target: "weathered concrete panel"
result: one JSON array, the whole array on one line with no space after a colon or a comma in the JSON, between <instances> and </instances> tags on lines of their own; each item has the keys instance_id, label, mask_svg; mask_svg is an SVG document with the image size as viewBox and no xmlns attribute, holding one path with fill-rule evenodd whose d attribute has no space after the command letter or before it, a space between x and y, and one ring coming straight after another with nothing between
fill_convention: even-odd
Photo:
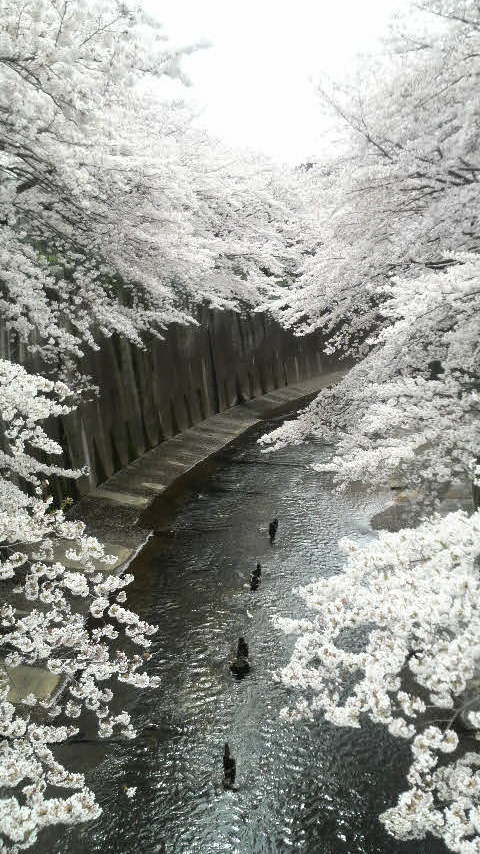
<instances>
[{"instance_id":1,"label":"weathered concrete panel","mask_svg":"<svg viewBox=\"0 0 480 854\"><path fill-rule=\"evenodd\" d=\"M117 336L104 340L100 350L88 352L80 367L100 390L99 398L82 404L79 410L51 425L51 431L65 450L63 464L75 468L87 465L91 473L75 482L59 480L55 487L59 498L69 494L76 498L84 495L161 442L220 412L274 390L303 381L336 367L322 355L322 339L318 333L299 339L283 329L268 316L261 314L244 315L202 308L197 315L198 325L185 326L174 324L169 327L163 340L153 336L146 339L144 351ZM18 353L6 331L1 330L0 348L4 357L24 361L33 371L39 367L24 352Z\"/></svg>"}]
</instances>

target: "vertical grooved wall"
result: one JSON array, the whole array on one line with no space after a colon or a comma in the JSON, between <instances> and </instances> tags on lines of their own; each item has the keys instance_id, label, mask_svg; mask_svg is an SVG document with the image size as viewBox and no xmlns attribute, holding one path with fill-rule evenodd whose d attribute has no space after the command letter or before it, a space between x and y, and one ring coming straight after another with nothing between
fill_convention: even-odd
<instances>
[{"instance_id":1,"label":"vertical grooved wall","mask_svg":"<svg viewBox=\"0 0 480 854\"><path fill-rule=\"evenodd\" d=\"M101 390L98 399L81 405L79 409L51 425L50 431L65 449L64 464L75 467L88 466L90 474L74 482L58 480L55 487L59 498L67 494L79 497L165 439L224 409L285 385L292 385L322 371L322 337L317 333L300 338L284 330L268 316L257 314L242 316L236 313L202 309L197 316L199 326L170 325L163 341L150 336L143 351L117 336L104 340L100 350L88 352L81 368Z\"/></svg>"}]
</instances>

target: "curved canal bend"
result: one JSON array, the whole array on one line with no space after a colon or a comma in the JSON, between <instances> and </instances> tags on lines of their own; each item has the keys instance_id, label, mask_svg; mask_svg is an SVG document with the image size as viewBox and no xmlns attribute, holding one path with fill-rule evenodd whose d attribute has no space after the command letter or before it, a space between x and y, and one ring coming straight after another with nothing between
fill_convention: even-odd
<instances>
[{"instance_id":1,"label":"curved canal bend","mask_svg":"<svg viewBox=\"0 0 480 854\"><path fill-rule=\"evenodd\" d=\"M286 663L293 641L272 629L272 615L302 615L306 610L290 591L315 575L336 573L342 562L335 543L341 536L371 537L368 520L381 504L360 494L333 495L328 476L311 471L310 463L327 460L332 450L313 444L262 456L255 441L270 425L264 425L226 450L212 475L180 511L171 526L175 536L154 536L135 563L136 578L128 603L160 628L153 645L152 670L163 678L160 690L144 692L132 701L132 718L139 731L151 724L158 728L151 736L146 733L135 742L111 746L102 762L87 777L105 812L96 824L64 831L48 850L64 854L103 852L155 854L277 854L290 851L317 854L441 854L446 850L437 840L401 843L386 835L376 817L395 800L408 762L408 752L399 740L390 739L383 728L370 726L361 730L338 729L326 723L289 725L279 720L279 712L289 699L286 689L273 682L270 672ZM239 635L248 638L253 670L242 682L232 680L227 663ZM237 761L238 792L224 792L221 787L223 742L228 741ZM262 584L255 594L244 587L258 558L263 566ZM281 520L276 545L271 549L265 528L275 514ZM125 785L138 787L134 800L128 800L123 791Z\"/></svg>"}]
</instances>

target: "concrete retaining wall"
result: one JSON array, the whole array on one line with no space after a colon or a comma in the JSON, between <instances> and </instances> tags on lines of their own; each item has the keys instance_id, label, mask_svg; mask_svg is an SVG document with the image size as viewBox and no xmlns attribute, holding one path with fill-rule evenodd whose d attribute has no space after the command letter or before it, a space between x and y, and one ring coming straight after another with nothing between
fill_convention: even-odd
<instances>
[{"instance_id":1,"label":"concrete retaining wall","mask_svg":"<svg viewBox=\"0 0 480 854\"><path fill-rule=\"evenodd\" d=\"M298 339L284 330L270 318L261 314L241 315L205 309L198 316L199 326L171 325L163 341L150 337L143 351L116 336L105 340L99 351L89 353L83 361L82 369L100 389L100 396L51 426L51 432L65 448L63 464L75 468L88 465L89 475L76 481L59 481L55 486L58 499L67 495L77 498L89 492L142 454L185 429L244 400L249 400L277 388L293 384L323 372L322 341L318 333ZM6 353L5 337L2 349L7 357L27 362L24 353Z\"/></svg>"}]
</instances>

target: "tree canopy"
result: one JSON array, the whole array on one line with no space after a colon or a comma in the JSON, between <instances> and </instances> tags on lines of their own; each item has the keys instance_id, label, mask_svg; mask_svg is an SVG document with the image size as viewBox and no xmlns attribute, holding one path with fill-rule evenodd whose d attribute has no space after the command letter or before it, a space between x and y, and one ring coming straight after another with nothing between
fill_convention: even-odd
<instances>
[{"instance_id":1,"label":"tree canopy","mask_svg":"<svg viewBox=\"0 0 480 854\"><path fill-rule=\"evenodd\" d=\"M160 330L173 321L191 322L194 305L205 300L216 307L255 304L289 273L296 259L293 190L265 160L228 150L192 127L187 109L164 90L166 78L182 78L181 61L184 51L172 50L159 25L134 6L110 0L16 2L1 0L0 78L2 82L0 98L0 243L2 252L0 311L9 328L58 367L58 358L78 357L85 345L95 346L99 336L115 331L140 345L144 330Z\"/></svg>"},{"instance_id":2,"label":"tree canopy","mask_svg":"<svg viewBox=\"0 0 480 854\"><path fill-rule=\"evenodd\" d=\"M142 688L154 684L144 669L153 629L125 607L125 589L133 577L108 574L110 560L100 543L53 506L48 479L55 475L78 477L48 460L62 451L41 424L69 412L82 389L77 362L87 347L98 348L103 337L115 333L143 347L143 332L159 334L172 322L195 323L195 306L204 302L220 308L255 306L293 271L296 261L297 215L302 207L291 182L262 159L232 151L193 128L188 110L166 90L167 78L183 81L182 56L195 48L173 50L159 25L135 5L115 0L0 0L0 321L11 339L22 342L28 361L42 371L42 377L4 359L0 360L0 413L3 435L0 462L1 579L11 588L2 609L1 756L0 849L15 852L32 845L43 826L89 820L101 811L81 774L71 773L55 759L52 748L77 733L80 714L93 714L99 736L134 736L128 713L110 710L118 681ZM59 677L61 690L45 703L31 694L20 705L9 702L9 674L20 665L39 666ZM66 558L58 559L58 542L62 543Z\"/></svg>"},{"instance_id":3,"label":"tree canopy","mask_svg":"<svg viewBox=\"0 0 480 854\"><path fill-rule=\"evenodd\" d=\"M416 526L380 535L377 541L363 549L353 542L343 542L347 562L341 575L319 579L299 592L313 612L312 619L283 621L282 628L298 635L291 661L279 676L286 684L303 689L304 696L285 715L308 715L320 709L339 726L359 726L366 716L411 742L412 758L407 789L381 818L390 832L401 839L423 838L428 832L443 839L450 850L464 854L479 851L479 754L466 750L452 727L462 714L475 729L480 721L468 707L466 688L479 669L478 593L479 511L445 513L442 503L452 487L480 484L479 347L480 309L478 223L479 128L478 103L480 8L474 0L427 0L407 15L387 44L386 55L361 68L358 84L345 89L323 87L321 94L344 128L344 143L329 162L305 173L310 207L319 224L318 246L303 263L302 273L273 307L281 321L302 333L321 326L329 333L328 351L357 360L340 385L326 390L295 419L263 439L267 449L301 441L312 435L337 444L331 463L317 468L330 471L340 490L360 481L370 488L401 487L411 498ZM350 652L344 631L361 628L365 641L360 652Z\"/></svg>"}]
</instances>

